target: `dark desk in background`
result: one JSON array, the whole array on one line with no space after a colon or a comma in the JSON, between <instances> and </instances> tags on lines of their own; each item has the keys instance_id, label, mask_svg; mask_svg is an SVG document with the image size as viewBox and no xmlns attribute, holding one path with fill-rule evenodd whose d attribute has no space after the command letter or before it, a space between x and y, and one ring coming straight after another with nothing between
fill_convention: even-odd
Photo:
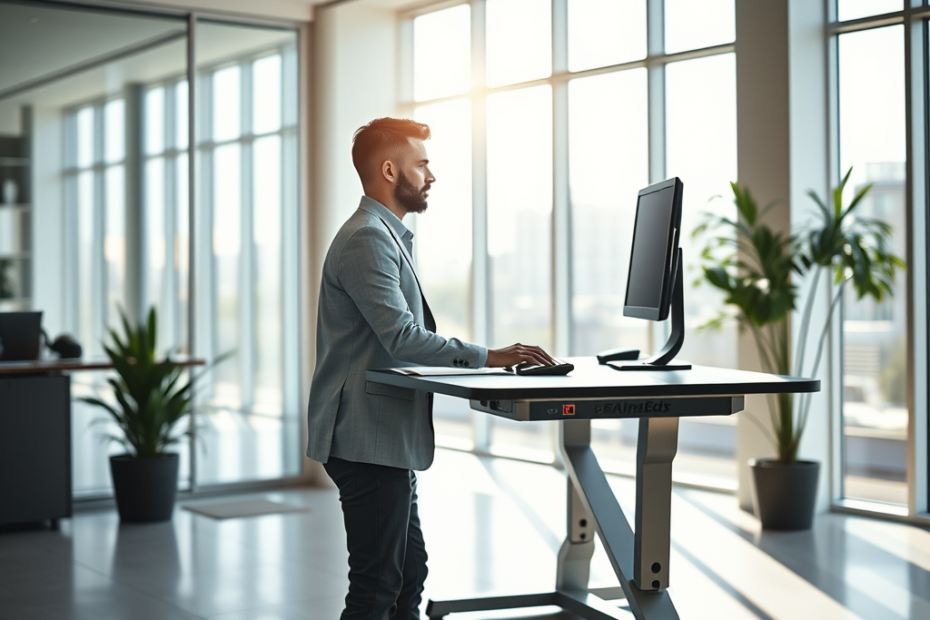
<instances>
[{"instance_id":1,"label":"dark desk in background","mask_svg":"<svg viewBox=\"0 0 930 620\"><path fill-rule=\"evenodd\" d=\"M109 360L82 360L78 359L23 362L0 362L0 525L48 520L56 528L59 519L72 516L71 401L70 372L113 369ZM184 366L203 365L202 360L184 360L177 363Z\"/></svg>"},{"instance_id":2,"label":"dark desk in background","mask_svg":"<svg viewBox=\"0 0 930 620\"><path fill-rule=\"evenodd\" d=\"M745 394L819 392L820 382L815 380L701 366L685 371L620 372L597 364L593 358L572 358L577 369L565 377L494 375L458 376L410 376L370 370L365 376L370 381L468 399L473 409L519 421L559 421L559 448L568 472L567 535L559 553L554 592L450 601L429 601L426 614L433 619L460 612L557 605L587 620L609 620L626 617L630 611L639 620L678 619L677 613L668 594L672 462L677 451L678 419L684 417L733 414L743 409ZM590 446L590 419L640 418L637 454L635 533L627 521ZM595 531L600 538L620 583L620 590L590 591L588 585ZM608 601L625 597L629 612Z\"/></svg>"},{"instance_id":3,"label":"dark desk in background","mask_svg":"<svg viewBox=\"0 0 930 620\"><path fill-rule=\"evenodd\" d=\"M58 519L72 516L70 376L59 371L47 363L2 362L0 366L0 524L48 520L56 527Z\"/></svg>"}]
</instances>

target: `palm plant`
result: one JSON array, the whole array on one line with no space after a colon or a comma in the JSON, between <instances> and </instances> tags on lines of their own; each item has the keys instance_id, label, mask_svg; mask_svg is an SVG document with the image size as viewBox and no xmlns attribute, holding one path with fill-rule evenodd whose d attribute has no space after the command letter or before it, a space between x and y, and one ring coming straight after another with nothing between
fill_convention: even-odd
<instances>
[{"instance_id":1,"label":"palm plant","mask_svg":"<svg viewBox=\"0 0 930 620\"><path fill-rule=\"evenodd\" d=\"M121 434L109 434L104 437L123 445L129 455L139 458L151 458L165 455L169 447L178 442L186 433L175 433L176 425L190 412L192 399L192 379L181 382L183 368L169 358L157 362L155 356L157 329L156 310L152 307L145 322L132 326L121 309L120 314L124 334L119 334L113 329L109 330L111 346L103 346L118 375L107 380L117 402L115 406L99 398L85 397L81 401L104 408L120 430Z\"/></svg>"},{"instance_id":2,"label":"palm plant","mask_svg":"<svg viewBox=\"0 0 930 620\"><path fill-rule=\"evenodd\" d=\"M896 269L905 267L901 258L893 254L889 246L891 227L880 220L858 216L855 211L872 187L870 183L856 192L848 206L843 206L843 195L852 171L851 167L832 194L832 203L828 204L812 191L807 192L817 206L816 219L792 234L773 231L763 220L775 202L761 209L747 188L731 183L738 219L708 214L693 235L710 235L702 252L704 281L724 292L727 308L703 327L717 328L727 319L735 319L741 328L752 333L763 369L770 373L816 376L839 302L850 282L858 299L869 297L879 302L892 295ZM770 394L771 429L759 425L776 449L778 463L796 463L798 449L810 411L811 395ZM829 309L818 334L812 364L806 357L816 301L825 277L831 277ZM794 278L809 281L808 293L801 312L794 367L791 363L789 315L796 309L799 294Z\"/></svg>"}]
</instances>

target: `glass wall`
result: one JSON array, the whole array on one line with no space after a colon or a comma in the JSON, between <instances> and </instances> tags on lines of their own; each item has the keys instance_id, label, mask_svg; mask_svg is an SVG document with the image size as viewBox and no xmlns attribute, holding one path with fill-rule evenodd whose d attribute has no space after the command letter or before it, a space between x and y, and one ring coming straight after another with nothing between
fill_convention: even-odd
<instances>
[{"instance_id":1,"label":"glass wall","mask_svg":"<svg viewBox=\"0 0 930 620\"><path fill-rule=\"evenodd\" d=\"M43 325L50 335L68 331L82 344L84 359L101 360L111 329L122 332L121 314L133 321L154 305L159 319L158 349L161 354L186 352L187 346L176 332L180 311L168 312L167 300L178 296L166 287L178 278L166 261L172 241L165 226L166 208L175 202L165 192L166 183L178 182L164 162L177 155L177 147L165 133L164 116L173 112L172 101L167 100L163 76L185 74L187 29L186 19L157 19L119 12L103 12L88 21L74 21L84 15L80 9L52 9L38 16L35 44L46 45L56 38L55 27L77 23L73 47L51 46L71 68L76 59L87 60L88 46L106 29L119 30L124 46L112 49L110 60L101 68L77 68L70 74L18 95L33 111L33 152L41 165L44 190L34 201L35 214L46 221L61 213L63 228L34 236L36 251L49 252L58 243L63 251L54 272L45 269L35 283L34 309L43 310ZM107 494L111 485L107 457L125 449L103 439L105 434L119 434L115 426L104 420L103 412L78 400L79 396L102 396L110 401L109 372L72 373L72 440L74 493L77 497ZM181 489L190 487L189 445L185 438L177 447L181 457ZM156 24L164 41L159 45L147 45ZM48 133L62 126L65 141L58 145ZM128 77L113 81L113 75Z\"/></svg>"},{"instance_id":2,"label":"glass wall","mask_svg":"<svg viewBox=\"0 0 930 620\"><path fill-rule=\"evenodd\" d=\"M288 334L295 334L296 324L296 308L297 256L296 218L297 140L297 38L293 31L201 22L197 24L198 100L197 164L199 173L197 221L201 243L195 261L199 282L195 299L196 316L201 327L195 334L195 349L214 359L223 359L205 379L199 394L202 426L198 430L204 448L198 457L197 484L209 484L295 475L299 472L298 418L303 408L298 402L297 343L289 344Z\"/></svg>"},{"instance_id":3,"label":"glass wall","mask_svg":"<svg viewBox=\"0 0 930 620\"><path fill-rule=\"evenodd\" d=\"M0 310L42 309L43 325L50 337L69 332L83 345L85 359L98 360L111 327L120 330L119 311L135 319L154 306L159 318L158 354L192 355L213 365L197 383L196 441L177 446L182 458L181 489L194 489L211 484L276 479L299 474L300 466L298 332L297 215L297 33L291 30L203 21L193 31L197 78L193 94L188 83L188 18L24 2L0 3L0 185L6 179L9 163L17 163L17 201L0 200ZM100 439L114 428L97 422L104 413L77 400L80 396L109 394L108 372L73 373L73 490L78 497L109 494L108 455L122 449ZM16 215L16 240L6 239L8 214ZM8 144L19 145L15 160L6 157ZM197 118L188 118L192 93L196 102ZM189 138L192 121L198 136L192 150ZM16 249L15 265L4 253ZM192 178L190 153L197 154ZM191 188L195 196L192 222ZM12 45L17 54L3 54Z\"/></svg>"},{"instance_id":4,"label":"glass wall","mask_svg":"<svg viewBox=\"0 0 930 620\"><path fill-rule=\"evenodd\" d=\"M896 281L893 297L877 305L873 300L857 300L854 291L848 286L842 307L843 444L843 497L905 505L907 501L907 439L909 411L907 406L908 338L906 274L901 273ZM906 152L904 40L904 25L895 25L840 34L836 37L837 55L839 166L841 175L852 168L845 204L860 190L871 185L871 190L857 211L861 218L875 218L889 224L893 230L891 248L897 256L907 256ZM840 2L840 18L863 16L864 7L852 2ZM901 1L884 3L889 11L901 8ZM881 14L883 7L871 7Z\"/></svg>"},{"instance_id":5,"label":"glass wall","mask_svg":"<svg viewBox=\"0 0 930 620\"><path fill-rule=\"evenodd\" d=\"M734 6L732 0L699 3L647 0L566 0L563 14L551 0L489 0L412 13L401 32L410 37L412 86L400 109L432 125L433 137L427 146L437 178L429 211L417 218L418 260L431 305L458 309L439 318L439 331L497 347L519 342L540 345L561 356L589 355L618 346L637 347L648 353L665 341L664 326L621 316L637 190L671 176L681 176L685 186L684 249L693 262L689 233L705 209L727 214L734 209L727 201L713 201L736 177ZM439 443L552 461L554 426L514 423L484 416L471 419L463 404L436 399L435 418ZM714 424L701 422L682 425L678 473L692 473L732 487L734 476L735 429L732 420ZM694 329L718 308L721 300L707 288L686 289L689 342L682 355L697 363L733 365L736 357L735 330L704 335ZM601 421L593 424L597 452L617 469L629 469L636 435L636 422ZM648 38L647 17L665 13L664 32Z\"/></svg>"}]
</instances>

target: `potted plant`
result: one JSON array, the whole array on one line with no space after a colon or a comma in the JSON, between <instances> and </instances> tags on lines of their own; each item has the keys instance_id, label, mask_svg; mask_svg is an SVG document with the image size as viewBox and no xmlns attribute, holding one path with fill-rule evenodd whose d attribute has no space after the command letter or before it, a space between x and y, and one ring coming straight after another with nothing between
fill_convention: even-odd
<instances>
[{"instance_id":1,"label":"potted plant","mask_svg":"<svg viewBox=\"0 0 930 620\"><path fill-rule=\"evenodd\" d=\"M760 209L748 188L731 183L738 214L737 220L709 214L694 235L708 235L702 254L703 281L724 292L726 308L703 327L718 327L726 320L736 320L741 330L752 334L763 370L780 375L817 376L835 313L848 285L852 285L858 300L868 296L878 302L892 295L896 270L905 263L889 249L890 226L881 220L857 216L856 210L873 185L863 186L844 207L843 194L853 169L849 170L833 193L830 205L811 190L808 194L818 206L813 221L789 234L774 231L762 220L775 203ZM753 459L753 506L765 529L807 529L812 525L819 472L818 462L798 460L798 450L810 411L812 395L769 395L770 428L750 416L777 450L775 459ZM793 365L789 317L798 307L799 291L796 281L810 284L802 304ZM822 324L812 325L818 294L829 289L829 311ZM812 335L817 339L810 348L807 342ZM832 283L823 287L825 277Z\"/></svg>"},{"instance_id":2,"label":"potted plant","mask_svg":"<svg viewBox=\"0 0 930 620\"><path fill-rule=\"evenodd\" d=\"M192 380L182 381L183 367L169 358L157 362L155 356L157 325L156 311L153 306L148 313L147 321L133 326L121 310L122 335L110 329L111 346L103 346L118 375L107 379L116 402L112 404L99 398L87 397L80 400L104 408L120 430L119 434L109 434L104 437L122 445L127 452L110 457L111 472L119 515L122 521L149 522L169 520L172 514L177 493L179 455L168 450L189 432L177 433L177 426L191 410Z\"/></svg>"}]
</instances>

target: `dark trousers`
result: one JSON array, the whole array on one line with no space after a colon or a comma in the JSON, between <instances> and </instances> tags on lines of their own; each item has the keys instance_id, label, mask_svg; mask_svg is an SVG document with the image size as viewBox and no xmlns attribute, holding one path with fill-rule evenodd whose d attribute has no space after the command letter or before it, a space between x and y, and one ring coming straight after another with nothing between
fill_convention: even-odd
<instances>
[{"instance_id":1,"label":"dark trousers","mask_svg":"<svg viewBox=\"0 0 930 620\"><path fill-rule=\"evenodd\" d=\"M349 552L349 590L341 620L415 620L420 618L419 609L423 587L427 574L427 556L417 509L416 477L413 471L409 470L331 458L323 467L339 489Z\"/></svg>"}]
</instances>

